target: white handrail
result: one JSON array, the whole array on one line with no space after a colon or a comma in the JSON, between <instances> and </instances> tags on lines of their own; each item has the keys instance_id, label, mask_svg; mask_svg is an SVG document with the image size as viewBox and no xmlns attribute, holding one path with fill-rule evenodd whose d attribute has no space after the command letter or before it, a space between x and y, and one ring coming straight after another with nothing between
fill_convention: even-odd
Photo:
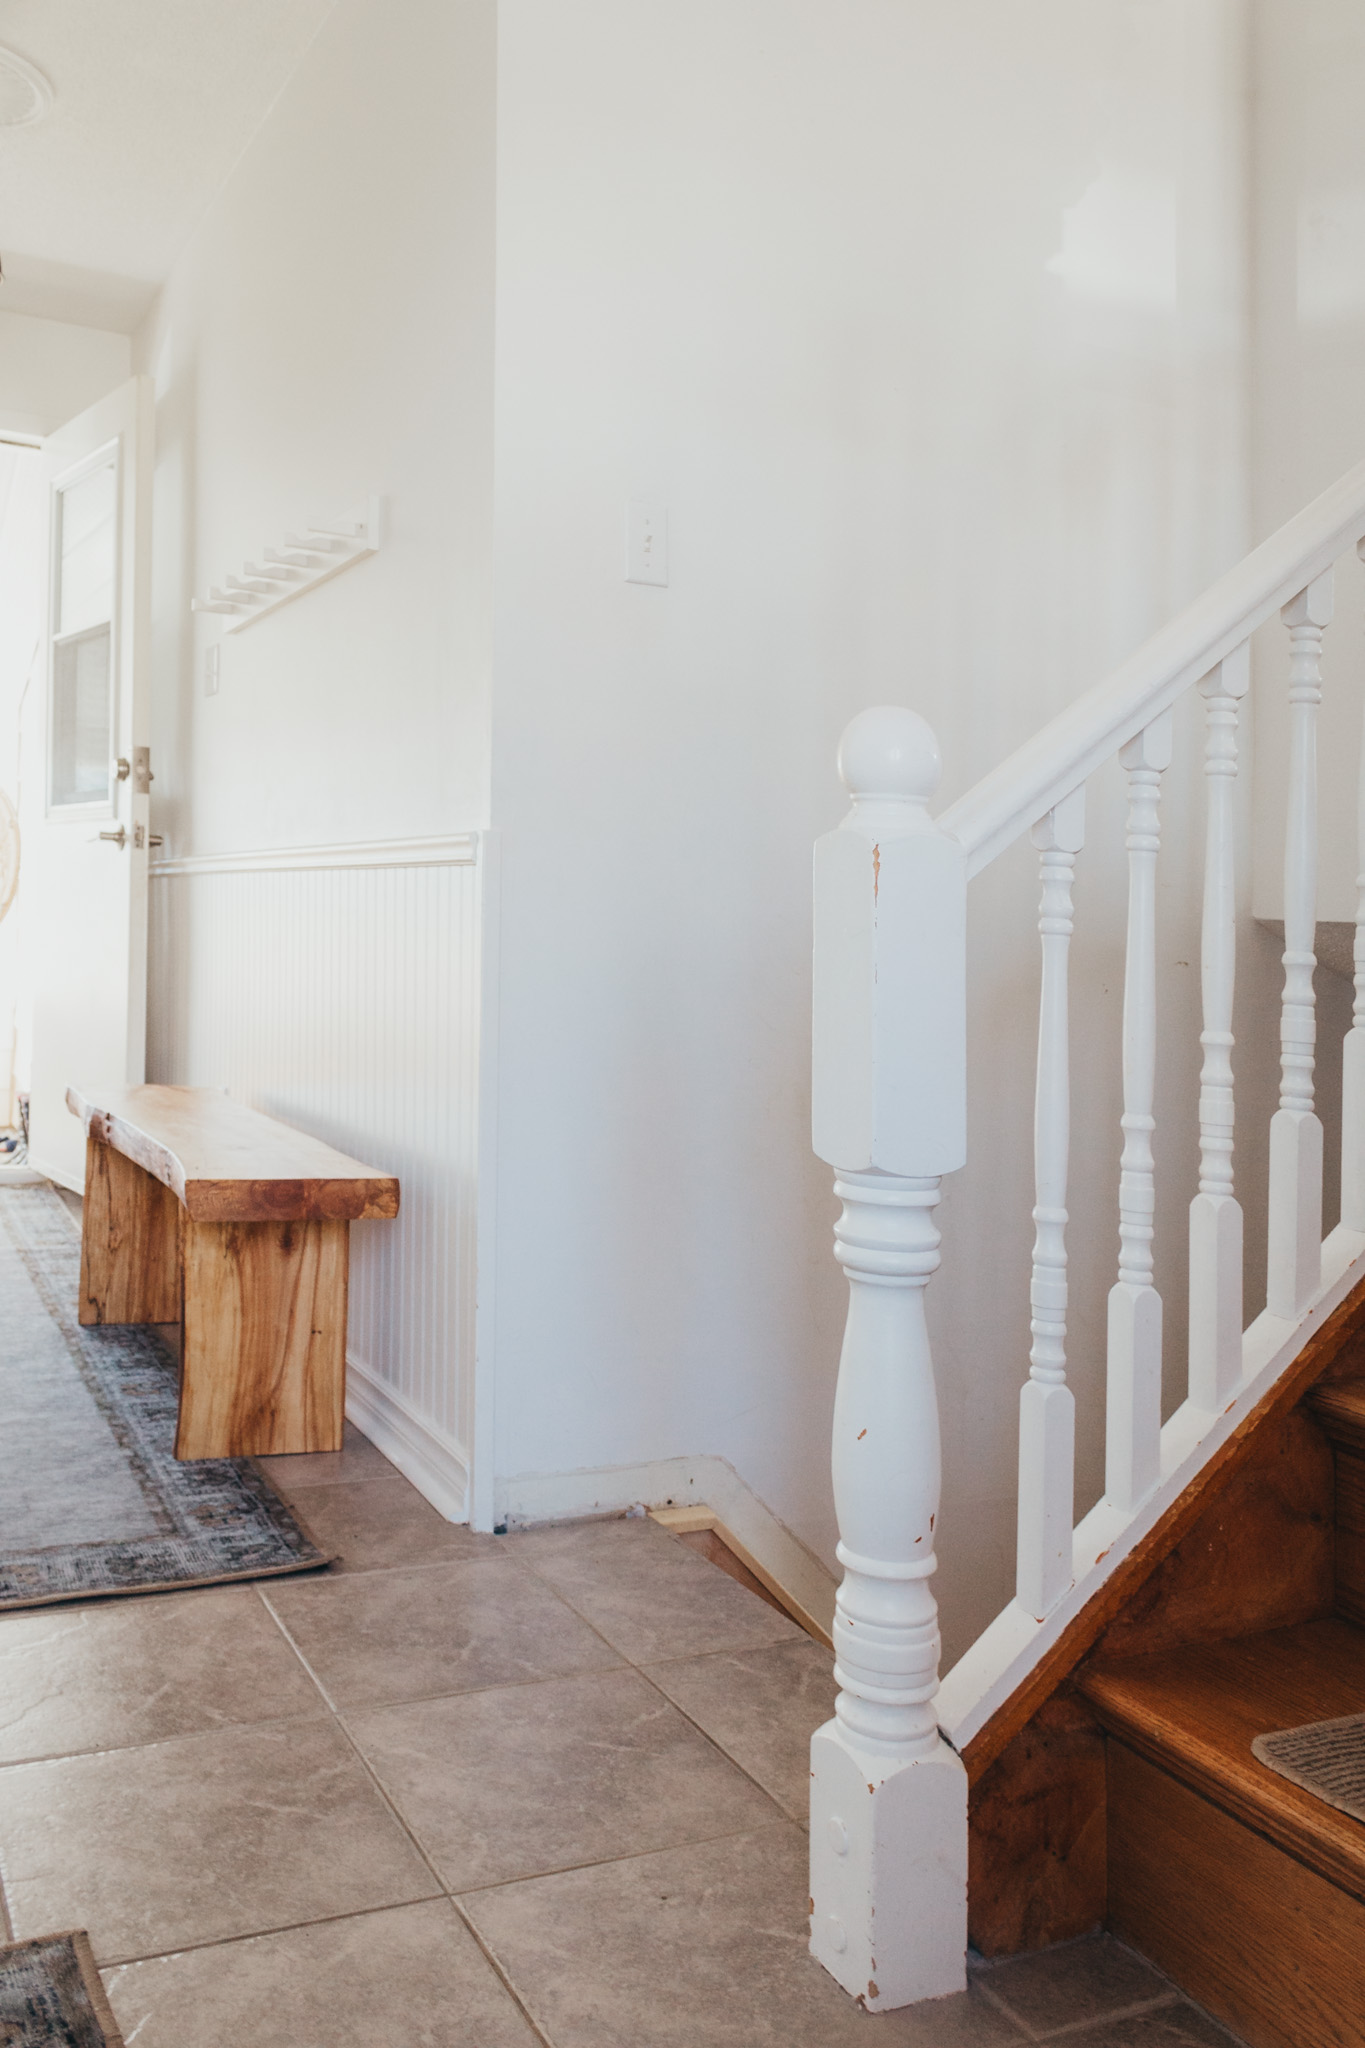
<instances>
[{"instance_id":1,"label":"white handrail","mask_svg":"<svg viewBox=\"0 0 1365 2048\"><path fill-rule=\"evenodd\" d=\"M1087 691L937 817L938 826L958 840L967 853L969 877L978 873L1092 773L1365 535L1365 465L1362 461L1175 616L1103 680Z\"/></svg>"}]
</instances>

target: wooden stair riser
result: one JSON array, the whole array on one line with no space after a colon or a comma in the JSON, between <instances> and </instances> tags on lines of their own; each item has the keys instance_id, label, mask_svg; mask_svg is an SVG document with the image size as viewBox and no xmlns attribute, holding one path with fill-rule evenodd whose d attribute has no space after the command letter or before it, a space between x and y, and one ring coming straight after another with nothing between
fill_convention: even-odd
<instances>
[{"instance_id":1,"label":"wooden stair riser","mask_svg":"<svg viewBox=\"0 0 1365 2048\"><path fill-rule=\"evenodd\" d=\"M1095 1658L1126 1657L1288 1625L1332 1612L1335 1585L1334 1472L1332 1450L1313 1419L1296 1409L1259 1434L1167 1555L1154 1565L1099 1637ZM1107 1907L1101 1729L1086 1700L1069 1684L1051 1696L971 1786L969 1924L972 1942L990 1956L1018 1953L1075 1937L1105 1922Z\"/></svg>"},{"instance_id":2,"label":"wooden stair riser","mask_svg":"<svg viewBox=\"0 0 1365 2048\"><path fill-rule=\"evenodd\" d=\"M1336 1455L1336 1564L1335 1587L1337 1612L1365 1627L1365 1454L1338 1445Z\"/></svg>"},{"instance_id":3,"label":"wooden stair riser","mask_svg":"<svg viewBox=\"0 0 1365 2048\"><path fill-rule=\"evenodd\" d=\"M1108 1746L1109 1924L1255 2048L1359 2048L1365 2035L1365 1905L1136 1753L1112 1739Z\"/></svg>"}]
</instances>

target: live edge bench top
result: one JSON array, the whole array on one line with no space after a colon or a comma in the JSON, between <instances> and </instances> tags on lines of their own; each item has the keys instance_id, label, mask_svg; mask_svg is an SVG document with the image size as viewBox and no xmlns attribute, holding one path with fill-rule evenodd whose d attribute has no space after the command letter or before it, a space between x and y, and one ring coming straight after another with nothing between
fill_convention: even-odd
<instances>
[{"instance_id":1,"label":"live edge bench top","mask_svg":"<svg viewBox=\"0 0 1365 2048\"><path fill-rule=\"evenodd\" d=\"M354 1160L310 1136L236 1102L214 1089L149 1084L108 1089L92 1094L69 1087L66 1100L92 1140L109 1145L171 1189L192 1219L202 1222L353 1220L396 1217L399 1206L399 1180Z\"/></svg>"}]
</instances>

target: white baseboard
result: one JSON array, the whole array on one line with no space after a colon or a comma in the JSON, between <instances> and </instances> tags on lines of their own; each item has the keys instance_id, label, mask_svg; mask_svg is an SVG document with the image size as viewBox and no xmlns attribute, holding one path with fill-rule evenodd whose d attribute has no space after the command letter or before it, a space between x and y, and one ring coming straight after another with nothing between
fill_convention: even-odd
<instances>
[{"instance_id":1,"label":"white baseboard","mask_svg":"<svg viewBox=\"0 0 1365 2048\"><path fill-rule=\"evenodd\" d=\"M820 1559L779 1520L720 1455L706 1455L695 1458L674 1458L637 1465L551 1475L526 1475L496 1482L498 1521L513 1527L620 1512L637 1503L652 1507L707 1505L771 1582L828 1633L832 1626L837 1582Z\"/></svg>"},{"instance_id":2,"label":"white baseboard","mask_svg":"<svg viewBox=\"0 0 1365 2048\"><path fill-rule=\"evenodd\" d=\"M30 1153L28 1165L39 1180L48 1180L77 1194L84 1196L84 1180L71 1178L66 1171L54 1165L45 1163Z\"/></svg>"},{"instance_id":3,"label":"white baseboard","mask_svg":"<svg viewBox=\"0 0 1365 2048\"><path fill-rule=\"evenodd\" d=\"M347 1359L347 1417L448 1521L463 1523L468 1519L469 1463L465 1448L426 1418L402 1395L352 1355Z\"/></svg>"},{"instance_id":4,"label":"white baseboard","mask_svg":"<svg viewBox=\"0 0 1365 2048\"><path fill-rule=\"evenodd\" d=\"M0 1163L0 1187L34 1185L42 1184L48 1177L32 1166Z\"/></svg>"}]
</instances>

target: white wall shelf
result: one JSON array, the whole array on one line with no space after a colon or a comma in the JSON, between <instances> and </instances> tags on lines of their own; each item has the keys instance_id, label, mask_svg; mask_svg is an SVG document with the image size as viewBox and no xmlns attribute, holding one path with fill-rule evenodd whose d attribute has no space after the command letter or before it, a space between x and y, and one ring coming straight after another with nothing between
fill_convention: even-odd
<instances>
[{"instance_id":1,"label":"white wall shelf","mask_svg":"<svg viewBox=\"0 0 1365 2048\"><path fill-rule=\"evenodd\" d=\"M224 615L224 633L237 633L375 553L382 545L384 500L372 492L365 499L363 515L331 526L308 526L299 534L286 534L282 547L265 547L260 564L246 562L241 576L227 576L224 587L211 587L207 598L191 598L191 611Z\"/></svg>"}]
</instances>

